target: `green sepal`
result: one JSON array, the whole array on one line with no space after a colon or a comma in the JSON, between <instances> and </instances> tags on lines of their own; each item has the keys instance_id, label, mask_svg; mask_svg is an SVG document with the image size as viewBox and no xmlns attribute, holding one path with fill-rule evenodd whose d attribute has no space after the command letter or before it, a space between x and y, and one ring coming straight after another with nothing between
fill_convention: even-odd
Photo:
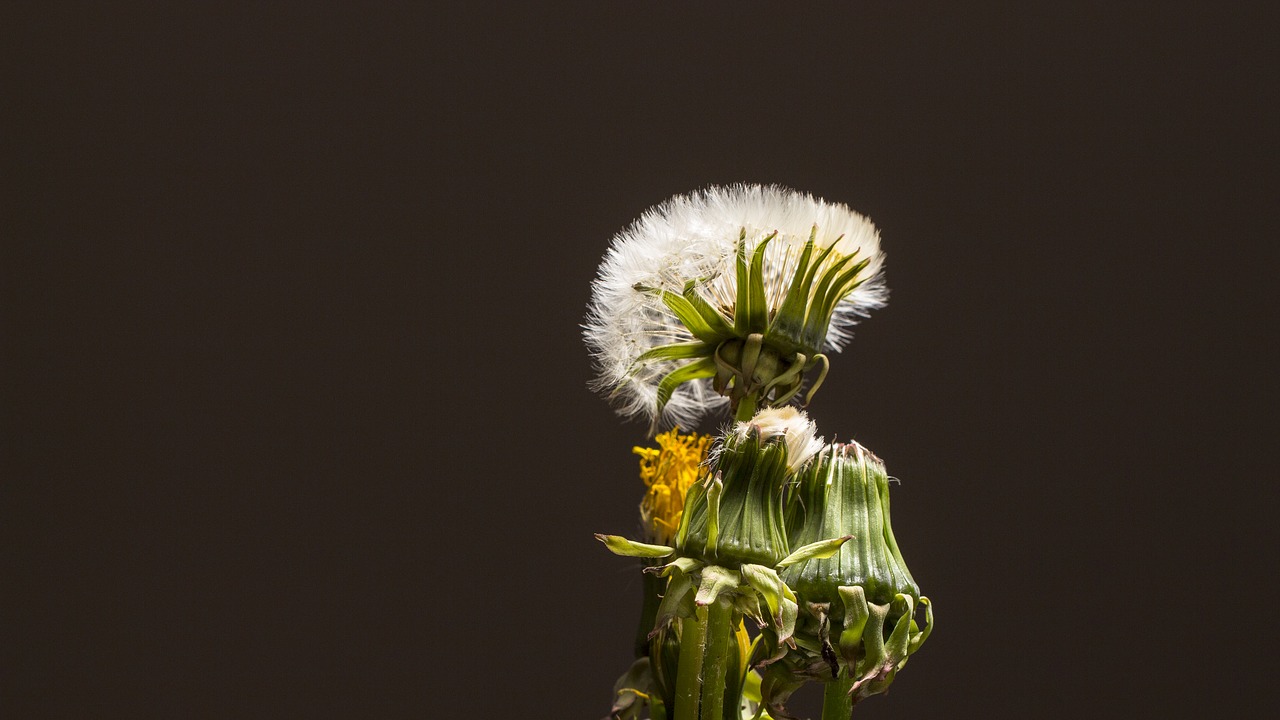
<instances>
[{"instance_id":1,"label":"green sepal","mask_svg":"<svg viewBox=\"0 0 1280 720\"><path fill-rule=\"evenodd\" d=\"M736 334L734 329L720 312L710 305L697 291L697 282L691 280L684 285L682 296L699 314L707 324L715 335L723 339L732 337Z\"/></svg>"},{"instance_id":2,"label":"green sepal","mask_svg":"<svg viewBox=\"0 0 1280 720\"><path fill-rule=\"evenodd\" d=\"M862 633L862 656L857 665L857 674L865 680L876 675L885 662L886 652L883 630L889 606L870 603L868 605L869 615Z\"/></svg>"},{"instance_id":3,"label":"green sepal","mask_svg":"<svg viewBox=\"0 0 1280 720\"><path fill-rule=\"evenodd\" d=\"M821 363L822 367L817 378L811 386L805 397L804 403L806 406L811 403L813 397L821 386L829 370L829 359L825 354L819 353L813 357L813 364ZM799 388L797 385L797 392Z\"/></svg>"},{"instance_id":4,"label":"green sepal","mask_svg":"<svg viewBox=\"0 0 1280 720\"><path fill-rule=\"evenodd\" d=\"M821 350L821 342L815 344L807 340L805 331L807 318L814 312L810 306L813 301L813 285L817 271L834 250L841 238L838 238L820 251L817 257L807 264L801 276L801 267L797 267L796 275L781 308L770 327L769 338L776 342L784 341L789 345L801 348L808 354L816 353ZM811 243L816 234L811 233ZM807 256L802 252L802 259Z\"/></svg>"},{"instance_id":5,"label":"green sepal","mask_svg":"<svg viewBox=\"0 0 1280 720\"><path fill-rule=\"evenodd\" d=\"M655 627L649 636L650 640L674 618L689 618L694 616L693 591L694 587L692 577L685 573L681 572L673 574L668 583L667 588L655 617Z\"/></svg>"},{"instance_id":6,"label":"green sepal","mask_svg":"<svg viewBox=\"0 0 1280 720\"><path fill-rule=\"evenodd\" d=\"M684 510L681 515L680 522L676 532L675 539L676 548L683 552L685 548L693 514L692 509L699 507L704 500L706 493L705 482L693 482L686 493L684 504Z\"/></svg>"},{"instance_id":7,"label":"green sepal","mask_svg":"<svg viewBox=\"0 0 1280 720\"><path fill-rule=\"evenodd\" d=\"M756 246L753 253L748 279L750 301L747 327L751 333L763 333L768 327L768 310L767 299L765 295L763 265L765 251L768 245L777 235L776 231L760 241Z\"/></svg>"},{"instance_id":8,"label":"green sepal","mask_svg":"<svg viewBox=\"0 0 1280 720\"><path fill-rule=\"evenodd\" d=\"M594 535L613 553L622 556L628 557L659 558L666 557L674 553L674 548L664 546L641 543L629 540L620 536L599 534Z\"/></svg>"},{"instance_id":9,"label":"green sepal","mask_svg":"<svg viewBox=\"0 0 1280 720\"><path fill-rule=\"evenodd\" d=\"M780 392L785 391L781 396L773 398L770 402L775 407L784 404L800 390L800 379L807 364L808 358L804 353L797 353L787 369L770 380L759 391L760 397L768 398L770 393L775 387L779 388ZM785 389L792 386L791 390Z\"/></svg>"},{"instance_id":10,"label":"green sepal","mask_svg":"<svg viewBox=\"0 0 1280 720\"><path fill-rule=\"evenodd\" d=\"M715 558L719 534L719 521L720 501L724 487L721 478L717 475L706 487L706 507L707 511L705 553L708 558Z\"/></svg>"},{"instance_id":11,"label":"green sepal","mask_svg":"<svg viewBox=\"0 0 1280 720\"><path fill-rule=\"evenodd\" d=\"M772 617L776 618L780 616L780 605L784 597L784 590L786 586L781 580L776 571L764 566L748 563L741 566L742 577L753 589L763 597Z\"/></svg>"},{"instance_id":12,"label":"green sepal","mask_svg":"<svg viewBox=\"0 0 1280 720\"><path fill-rule=\"evenodd\" d=\"M815 291L813 303L807 316L804 332L805 343L810 345L821 344L827 333L835 308L841 299L859 285L861 281L850 283L868 264L869 260L864 259L846 270L841 267L856 256L852 254L841 258L827 270Z\"/></svg>"},{"instance_id":13,"label":"green sepal","mask_svg":"<svg viewBox=\"0 0 1280 720\"><path fill-rule=\"evenodd\" d=\"M798 604L795 597L784 583L788 597L784 597L782 601L778 621L778 640L780 644L784 643L793 647L795 644L793 639L798 619Z\"/></svg>"},{"instance_id":14,"label":"green sepal","mask_svg":"<svg viewBox=\"0 0 1280 720\"><path fill-rule=\"evenodd\" d=\"M742 348L740 369L741 377L745 379L741 391L746 392L748 387L755 383L756 366L759 361L763 347L763 336L759 333L750 333L744 341Z\"/></svg>"},{"instance_id":15,"label":"green sepal","mask_svg":"<svg viewBox=\"0 0 1280 720\"><path fill-rule=\"evenodd\" d=\"M759 625L764 626L767 622L760 605L758 593L740 593L734 597L735 609L745 617L749 617L756 621Z\"/></svg>"},{"instance_id":16,"label":"green sepal","mask_svg":"<svg viewBox=\"0 0 1280 720\"><path fill-rule=\"evenodd\" d=\"M660 298L667 308L693 336L704 342L716 344L733 335L732 331L716 311L704 302L700 305L690 302L686 295L674 293L668 290L638 284L633 286L636 291L656 295ZM705 316L703 310L708 311Z\"/></svg>"},{"instance_id":17,"label":"green sepal","mask_svg":"<svg viewBox=\"0 0 1280 720\"><path fill-rule=\"evenodd\" d=\"M673 572L678 571L683 573L690 574L701 567L702 563L694 558L686 557L680 557L666 565L646 567L641 572L647 572L654 573L662 577L669 577Z\"/></svg>"},{"instance_id":18,"label":"green sepal","mask_svg":"<svg viewBox=\"0 0 1280 720\"><path fill-rule=\"evenodd\" d=\"M796 597L789 587L784 583L774 569L749 563L741 566L742 577L753 589L763 597L769 609L773 624L777 632L777 640L779 645L790 642L793 635L798 614L798 607Z\"/></svg>"},{"instance_id":19,"label":"green sepal","mask_svg":"<svg viewBox=\"0 0 1280 720\"><path fill-rule=\"evenodd\" d=\"M734 313L734 327L736 334L743 336L750 332L750 306L751 298L749 286L750 282L750 269L746 258L745 243L746 231L745 227L741 230L736 250L735 270L736 274L736 293Z\"/></svg>"},{"instance_id":20,"label":"green sepal","mask_svg":"<svg viewBox=\"0 0 1280 720\"><path fill-rule=\"evenodd\" d=\"M911 638L909 652L914 653L930 635L933 629L934 623L934 618L932 604L928 597L921 596L917 602L925 607L925 613L926 627L920 632Z\"/></svg>"},{"instance_id":21,"label":"green sepal","mask_svg":"<svg viewBox=\"0 0 1280 720\"><path fill-rule=\"evenodd\" d=\"M709 357L705 357L678 368L667 375L660 381L657 390L657 411L655 415L655 424L677 386L686 382L715 376L715 361Z\"/></svg>"},{"instance_id":22,"label":"green sepal","mask_svg":"<svg viewBox=\"0 0 1280 720\"><path fill-rule=\"evenodd\" d=\"M909 653L910 628L913 623L914 600L908 595L898 594L892 606L891 611L903 610L888 638L885 642L887 661L895 665L906 658Z\"/></svg>"},{"instance_id":23,"label":"green sepal","mask_svg":"<svg viewBox=\"0 0 1280 720\"><path fill-rule=\"evenodd\" d=\"M649 657L641 657L635 661L625 674L618 678L614 686L615 700L611 709L611 717L615 720L640 720L646 705L650 705L651 712L654 699L654 684Z\"/></svg>"},{"instance_id":24,"label":"green sepal","mask_svg":"<svg viewBox=\"0 0 1280 720\"><path fill-rule=\"evenodd\" d=\"M702 357L709 357L714 353L716 346L699 340L677 343L655 347L638 356L631 367L636 368L646 363L654 361L666 361L688 359Z\"/></svg>"},{"instance_id":25,"label":"green sepal","mask_svg":"<svg viewBox=\"0 0 1280 720\"><path fill-rule=\"evenodd\" d=\"M717 565L708 565L701 570L701 578L695 601L696 605L705 606L714 602L723 594L735 590L742 582L740 574L736 571Z\"/></svg>"},{"instance_id":26,"label":"green sepal","mask_svg":"<svg viewBox=\"0 0 1280 720\"><path fill-rule=\"evenodd\" d=\"M742 694L743 698L752 703L760 703L762 698L761 691L761 676L748 666L743 678L742 687ZM752 655L760 639L758 635L751 643Z\"/></svg>"},{"instance_id":27,"label":"green sepal","mask_svg":"<svg viewBox=\"0 0 1280 720\"><path fill-rule=\"evenodd\" d=\"M776 567L781 568L811 559L824 559L833 556L845 542L853 538L852 534L840 537L811 543L796 550L779 562Z\"/></svg>"},{"instance_id":28,"label":"green sepal","mask_svg":"<svg viewBox=\"0 0 1280 720\"><path fill-rule=\"evenodd\" d=\"M862 634L870 614L864 590L861 586L842 586L837 589L844 609L843 626L838 642L841 654L847 666L853 671L862 642Z\"/></svg>"},{"instance_id":29,"label":"green sepal","mask_svg":"<svg viewBox=\"0 0 1280 720\"><path fill-rule=\"evenodd\" d=\"M843 267L854 258L853 254L840 257L825 270L814 289L809 309L806 315L805 333L804 337L807 343L812 343L815 337L815 329L819 327L823 319L834 305L830 300L830 291L843 271ZM825 325L820 328L825 330Z\"/></svg>"},{"instance_id":30,"label":"green sepal","mask_svg":"<svg viewBox=\"0 0 1280 720\"><path fill-rule=\"evenodd\" d=\"M762 708L767 708L769 714L773 717L794 720L794 716L787 711L785 702L806 682L783 664L769 665L761 679Z\"/></svg>"},{"instance_id":31,"label":"green sepal","mask_svg":"<svg viewBox=\"0 0 1280 720\"><path fill-rule=\"evenodd\" d=\"M775 335L786 339L793 344L800 337L810 288L804 280L809 270L810 262L815 246L815 238L819 227L815 224L797 262L791 283L770 327L770 340Z\"/></svg>"}]
</instances>

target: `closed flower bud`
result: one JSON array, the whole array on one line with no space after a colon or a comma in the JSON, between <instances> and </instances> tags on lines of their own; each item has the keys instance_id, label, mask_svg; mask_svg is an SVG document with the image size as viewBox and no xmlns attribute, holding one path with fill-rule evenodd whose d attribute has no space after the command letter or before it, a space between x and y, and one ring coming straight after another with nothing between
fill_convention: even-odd
<instances>
[{"instance_id":1,"label":"closed flower bud","mask_svg":"<svg viewBox=\"0 0 1280 720\"><path fill-rule=\"evenodd\" d=\"M798 546L841 535L853 537L831 556L811 558L783 568L781 576L797 595L800 612L796 630L797 648L789 650L767 671L765 685L775 691L766 701L781 717L786 696L804 681L843 682L853 702L884 691L932 630L932 605L922 596L904 561L890 525L888 477L883 463L858 443L830 445L801 474L788 504L791 545ZM924 628L918 623L915 610L924 605Z\"/></svg>"},{"instance_id":2,"label":"closed flower bud","mask_svg":"<svg viewBox=\"0 0 1280 720\"><path fill-rule=\"evenodd\" d=\"M692 488L687 500L685 519L677 544L679 555L696 558L706 563L736 567L746 563L773 567L789 553L783 509L784 488L797 468L809 460L821 445L812 422L802 413L790 407L760 411L751 421L738 423L712 455L711 470L705 482Z\"/></svg>"}]
</instances>

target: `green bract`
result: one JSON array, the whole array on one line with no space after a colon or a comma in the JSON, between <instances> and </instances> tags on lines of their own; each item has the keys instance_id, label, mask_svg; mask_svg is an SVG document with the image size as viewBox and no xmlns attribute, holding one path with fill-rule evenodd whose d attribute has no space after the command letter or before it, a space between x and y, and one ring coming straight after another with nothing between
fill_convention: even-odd
<instances>
[{"instance_id":1,"label":"green bract","mask_svg":"<svg viewBox=\"0 0 1280 720\"><path fill-rule=\"evenodd\" d=\"M834 251L840 239L821 249L815 242L818 229L815 225L789 277L767 277L765 253L776 232L757 243L749 258L746 249L746 229L741 230L736 253L736 294L733 307L715 307L701 294L699 280L688 280L681 293L636 284L635 290L655 294L693 336L695 340L656 346L639 356L632 367L638 368L650 362L690 360L661 378L657 392L657 416L661 413L677 387L689 381L712 378L714 390L728 397L735 410L745 399L750 409L786 404L800 392L806 372L821 367L806 399L811 398L825 376L829 362L822 352L837 304L867 279L859 276L871 260L857 259L858 251L846 255Z\"/></svg>"},{"instance_id":2,"label":"green bract","mask_svg":"<svg viewBox=\"0 0 1280 720\"><path fill-rule=\"evenodd\" d=\"M778 436L762 442L759 428L751 427L745 437L729 435L717 456L707 481L693 487L686 499L686 508L677 538L677 548L682 556L691 557L713 564L721 563L736 567L746 563L774 566L789 553L782 503L784 488L789 478L786 439Z\"/></svg>"}]
</instances>

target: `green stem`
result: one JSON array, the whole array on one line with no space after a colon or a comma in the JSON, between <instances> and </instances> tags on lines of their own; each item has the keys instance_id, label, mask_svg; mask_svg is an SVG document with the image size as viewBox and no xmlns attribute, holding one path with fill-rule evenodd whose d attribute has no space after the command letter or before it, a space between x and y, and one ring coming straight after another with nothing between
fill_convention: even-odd
<instances>
[{"instance_id":1,"label":"green stem","mask_svg":"<svg viewBox=\"0 0 1280 720\"><path fill-rule=\"evenodd\" d=\"M702 695L702 720L721 720L724 716L724 705L728 662L731 649L731 643L735 641L732 619L733 609L727 597L720 597L707 608L708 618L707 622L706 653L704 661Z\"/></svg>"},{"instance_id":2,"label":"green stem","mask_svg":"<svg viewBox=\"0 0 1280 720\"><path fill-rule=\"evenodd\" d=\"M701 688L702 663L706 640L707 610L700 607L696 611L696 618L682 618L679 659L677 669L676 694L673 720L698 720L698 704Z\"/></svg>"},{"instance_id":3,"label":"green stem","mask_svg":"<svg viewBox=\"0 0 1280 720\"><path fill-rule=\"evenodd\" d=\"M850 720L853 708L853 699L850 692L854 683L854 679L850 677L843 677L824 683L824 691L822 720Z\"/></svg>"},{"instance_id":4,"label":"green stem","mask_svg":"<svg viewBox=\"0 0 1280 720\"><path fill-rule=\"evenodd\" d=\"M750 421L752 417L756 414L757 409L758 397L756 392L751 392L741 398L738 404L736 413L735 420L742 422Z\"/></svg>"}]
</instances>

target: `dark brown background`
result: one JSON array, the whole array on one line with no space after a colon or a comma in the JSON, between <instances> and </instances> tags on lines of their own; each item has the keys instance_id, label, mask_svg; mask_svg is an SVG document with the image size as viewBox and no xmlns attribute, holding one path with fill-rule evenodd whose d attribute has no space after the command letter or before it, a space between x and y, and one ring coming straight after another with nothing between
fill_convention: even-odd
<instances>
[{"instance_id":1,"label":"dark brown background","mask_svg":"<svg viewBox=\"0 0 1280 720\"><path fill-rule=\"evenodd\" d=\"M644 428L621 423L584 387L592 371L578 333L593 273L611 235L654 202L714 182L775 181L853 205L882 226L893 300L862 327L811 410L825 434L870 445L896 474L895 527L914 573L938 607L939 629L888 694L859 710L868 717L1224 717L1273 704L1274 638L1275 388L1276 156L1276 12L1206 3L895 3L829 6L560 4L543 8L477 3L451 9L275 7L5 8L4 158L3 499L0 706L5 717L266 717L599 718L627 661L639 595L636 571L592 540L592 531L633 532L640 490L630 449Z\"/></svg>"}]
</instances>

